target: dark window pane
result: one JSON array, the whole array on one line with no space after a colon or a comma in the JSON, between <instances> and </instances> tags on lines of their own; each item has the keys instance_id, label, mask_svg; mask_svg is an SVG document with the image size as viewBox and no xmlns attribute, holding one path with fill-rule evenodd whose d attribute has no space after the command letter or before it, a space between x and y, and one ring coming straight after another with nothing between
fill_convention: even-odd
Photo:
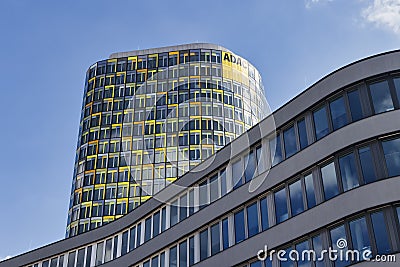
<instances>
[{"instance_id":1,"label":"dark window pane","mask_svg":"<svg viewBox=\"0 0 400 267\"><path fill-rule=\"evenodd\" d=\"M137 226L136 239L136 247L140 246L141 244L141 240L142 242L141 237L142 225L140 222Z\"/></svg>"},{"instance_id":2,"label":"dark window pane","mask_svg":"<svg viewBox=\"0 0 400 267\"><path fill-rule=\"evenodd\" d=\"M255 154L252 150L245 158L245 162L247 165L245 171L245 181L246 183L250 181L253 177L255 173L256 169L256 163Z\"/></svg>"},{"instance_id":3,"label":"dark window pane","mask_svg":"<svg viewBox=\"0 0 400 267\"><path fill-rule=\"evenodd\" d=\"M294 216L304 211L303 195L302 192L301 180L299 180L289 185L290 202L291 206L291 215Z\"/></svg>"},{"instance_id":4,"label":"dark window pane","mask_svg":"<svg viewBox=\"0 0 400 267\"><path fill-rule=\"evenodd\" d=\"M267 199L265 198L264 198L260 200L260 207L261 215L262 231L263 231L269 228L268 215Z\"/></svg>"},{"instance_id":5,"label":"dark window pane","mask_svg":"<svg viewBox=\"0 0 400 267\"><path fill-rule=\"evenodd\" d=\"M305 181L306 192L307 202L307 206L309 209L315 206L316 204L315 191L314 189L313 176L314 175L310 174L304 177Z\"/></svg>"},{"instance_id":6,"label":"dark window pane","mask_svg":"<svg viewBox=\"0 0 400 267\"><path fill-rule=\"evenodd\" d=\"M241 160L238 161L233 163L232 166L232 180L233 188L235 189L242 185L242 182L243 168Z\"/></svg>"},{"instance_id":7,"label":"dark window pane","mask_svg":"<svg viewBox=\"0 0 400 267\"><path fill-rule=\"evenodd\" d=\"M179 221L180 221L184 220L187 216L187 196L186 194L181 197L180 198L179 217Z\"/></svg>"},{"instance_id":8,"label":"dark window pane","mask_svg":"<svg viewBox=\"0 0 400 267\"><path fill-rule=\"evenodd\" d=\"M170 249L169 262L169 267L177 267L177 248L176 246Z\"/></svg>"},{"instance_id":9,"label":"dark window pane","mask_svg":"<svg viewBox=\"0 0 400 267\"><path fill-rule=\"evenodd\" d=\"M261 261L257 261L252 263L251 262L250 267L262 267L262 262Z\"/></svg>"},{"instance_id":10,"label":"dark window pane","mask_svg":"<svg viewBox=\"0 0 400 267\"><path fill-rule=\"evenodd\" d=\"M388 174L389 176L393 176L400 175L400 139L392 139L394 140L390 140L382 142L382 144L384 152L386 164L388 170Z\"/></svg>"},{"instance_id":11,"label":"dark window pane","mask_svg":"<svg viewBox=\"0 0 400 267\"><path fill-rule=\"evenodd\" d=\"M212 202L218 199L219 195L219 186L218 175L216 175L210 178L210 202Z\"/></svg>"},{"instance_id":12,"label":"dark window pane","mask_svg":"<svg viewBox=\"0 0 400 267\"><path fill-rule=\"evenodd\" d=\"M83 248L79 250L78 251L78 256L76 260L76 265L74 266L79 267L83 267L83 263L85 260L85 249Z\"/></svg>"},{"instance_id":13,"label":"dark window pane","mask_svg":"<svg viewBox=\"0 0 400 267\"><path fill-rule=\"evenodd\" d=\"M384 217L383 212L372 213L371 216L372 222L375 240L378 253L379 254L387 254L391 252L389 237L387 231Z\"/></svg>"},{"instance_id":14,"label":"dark window pane","mask_svg":"<svg viewBox=\"0 0 400 267\"><path fill-rule=\"evenodd\" d=\"M254 235L258 234L259 231L258 220L259 215L258 217L257 203L254 203L246 208L247 210L247 217L248 237L254 236Z\"/></svg>"},{"instance_id":15,"label":"dark window pane","mask_svg":"<svg viewBox=\"0 0 400 267\"><path fill-rule=\"evenodd\" d=\"M179 245L179 266L187 266L187 241L185 241L181 243Z\"/></svg>"},{"instance_id":16,"label":"dark window pane","mask_svg":"<svg viewBox=\"0 0 400 267\"><path fill-rule=\"evenodd\" d=\"M158 267L159 266L158 263L159 265L158 260L158 256L154 257L153 257L151 261L151 266L153 267L154 266Z\"/></svg>"},{"instance_id":17,"label":"dark window pane","mask_svg":"<svg viewBox=\"0 0 400 267\"><path fill-rule=\"evenodd\" d=\"M86 267L90 267L91 265L92 250L92 246L90 246L87 248L86 259ZM62 261L63 263L63 258L60 257L60 263L59 267L62 267L63 266ZM57 262L55 262L55 265L50 267L56 267Z\"/></svg>"},{"instance_id":18,"label":"dark window pane","mask_svg":"<svg viewBox=\"0 0 400 267\"><path fill-rule=\"evenodd\" d=\"M368 250L372 252L371 244L369 239L366 221L365 217L358 219L350 222L350 227L351 237L354 251L355 250L356 250L362 254L364 251Z\"/></svg>"},{"instance_id":19,"label":"dark window pane","mask_svg":"<svg viewBox=\"0 0 400 267\"><path fill-rule=\"evenodd\" d=\"M315 132L316 138L317 140L325 136L329 133L329 129L327 117L326 107L324 106L313 113L314 122Z\"/></svg>"},{"instance_id":20,"label":"dark window pane","mask_svg":"<svg viewBox=\"0 0 400 267\"><path fill-rule=\"evenodd\" d=\"M126 231L124 233L123 231L122 238L121 255L125 255L127 253L128 249L128 233L130 232Z\"/></svg>"},{"instance_id":21,"label":"dark window pane","mask_svg":"<svg viewBox=\"0 0 400 267\"><path fill-rule=\"evenodd\" d=\"M235 243L238 243L244 240L245 238L245 232L244 215L244 211L242 210L234 214L235 238Z\"/></svg>"},{"instance_id":22,"label":"dark window pane","mask_svg":"<svg viewBox=\"0 0 400 267\"><path fill-rule=\"evenodd\" d=\"M172 203L171 202L170 209L170 224L171 226L175 225L178 221L178 209L177 204L178 206L178 202L177 200Z\"/></svg>"},{"instance_id":23,"label":"dark window pane","mask_svg":"<svg viewBox=\"0 0 400 267\"><path fill-rule=\"evenodd\" d=\"M272 138L269 142L270 151L272 162L272 167L282 161L282 153L281 146L280 135L275 136L277 137Z\"/></svg>"},{"instance_id":24,"label":"dark window pane","mask_svg":"<svg viewBox=\"0 0 400 267\"><path fill-rule=\"evenodd\" d=\"M309 242L307 241L305 241L299 244L296 244L295 248L296 250L299 254L299 259L297 262L297 267L312 267L312 260L308 260L308 258L307 256L303 257L300 256L303 255L303 251L309 251L310 249ZM305 253L304 255L306 255Z\"/></svg>"},{"instance_id":25,"label":"dark window pane","mask_svg":"<svg viewBox=\"0 0 400 267\"><path fill-rule=\"evenodd\" d=\"M287 158L291 156L297 152L296 136L295 133L294 127L288 128L290 129L285 130L283 134L284 138L285 155L286 157Z\"/></svg>"},{"instance_id":26,"label":"dark window pane","mask_svg":"<svg viewBox=\"0 0 400 267\"><path fill-rule=\"evenodd\" d=\"M129 247L129 251L132 251L135 247L135 243L136 231L136 227L134 227L130 229L130 236Z\"/></svg>"},{"instance_id":27,"label":"dark window pane","mask_svg":"<svg viewBox=\"0 0 400 267\"><path fill-rule=\"evenodd\" d=\"M199 208L201 209L205 207L209 202L208 193L208 182L207 180L199 184Z\"/></svg>"},{"instance_id":28,"label":"dark window pane","mask_svg":"<svg viewBox=\"0 0 400 267\"><path fill-rule=\"evenodd\" d=\"M190 266L194 264L195 247L194 242L194 237L191 237L189 240L189 264Z\"/></svg>"},{"instance_id":29,"label":"dark window pane","mask_svg":"<svg viewBox=\"0 0 400 267\"><path fill-rule=\"evenodd\" d=\"M159 231L160 227L160 212L158 212L154 214L153 219L153 237L157 236L158 235L160 230Z\"/></svg>"},{"instance_id":30,"label":"dark window pane","mask_svg":"<svg viewBox=\"0 0 400 267\"><path fill-rule=\"evenodd\" d=\"M103 262L103 248L104 244L105 243L101 242L97 244L96 254L96 258L95 263L97 265L101 265ZM68 255L71 256L71 255L72 254ZM67 266L69 267L69 265Z\"/></svg>"},{"instance_id":31,"label":"dark window pane","mask_svg":"<svg viewBox=\"0 0 400 267\"><path fill-rule=\"evenodd\" d=\"M228 223L228 219L224 219L222 222L222 234L223 244L223 248L224 250L228 248L229 246L229 234Z\"/></svg>"},{"instance_id":32,"label":"dark window pane","mask_svg":"<svg viewBox=\"0 0 400 267\"><path fill-rule=\"evenodd\" d=\"M325 200L329 200L331 198L335 196L339 193L336 175L334 163L333 162L321 168L321 172L323 185Z\"/></svg>"},{"instance_id":33,"label":"dark window pane","mask_svg":"<svg viewBox=\"0 0 400 267\"><path fill-rule=\"evenodd\" d=\"M395 89L397 97L397 98L400 102L400 78L397 78L393 79L393 80L395 87Z\"/></svg>"},{"instance_id":34,"label":"dark window pane","mask_svg":"<svg viewBox=\"0 0 400 267\"><path fill-rule=\"evenodd\" d=\"M145 220L145 229L144 242L148 241L151 237L151 217L150 217Z\"/></svg>"},{"instance_id":35,"label":"dark window pane","mask_svg":"<svg viewBox=\"0 0 400 267\"><path fill-rule=\"evenodd\" d=\"M374 167L373 160L370 148L368 147L363 147L358 150L360 161L363 178L365 183L370 183L376 180L376 176L374 171Z\"/></svg>"},{"instance_id":36,"label":"dark window pane","mask_svg":"<svg viewBox=\"0 0 400 267\"><path fill-rule=\"evenodd\" d=\"M200 260L203 260L208 257L208 231L207 229L201 232L200 233Z\"/></svg>"},{"instance_id":37,"label":"dark window pane","mask_svg":"<svg viewBox=\"0 0 400 267\"><path fill-rule=\"evenodd\" d=\"M66 266L70 267L74 267L75 265L75 252L71 252L73 253L69 253L68 258L68 265Z\"/></svg>"},{"instance_id":38,"label":"dark window pane","mask_svg":"<svg viewBox=\"0 0 400 267\"><path fill-rule=\"evenodd\" d=\"M219 252L220 250L220 237L219 222L211 227L211 255L213 255Z\"/></svg>"},{"instance_id":39,"label":"dark window pane","mask_svg":"<svg viewBox=\"0 0 400 267\"><path fill-rule=\"evenodd\" d=\"M292 250L291 246L290 248L285 249L285 253L284 256L281 257L284 259L286 259L286 261L280 261L280 263L279 261L280 267L294 267L294 261L292 261L289 257L289 255Z\"/></svg>"},{"instance_id":40,"label":"dark window pane","mask_svg":"<svg viewBox=\"0 0 400 267\"><path fill-rule=\"evenodd\" d=\"M345 228L342 224L342 226L340 226L331 230L330 232L331 240L331 246L333 249L338 251L338 253L340 253L339 251L342 251L343 255L346 255L347 249L347 247L341 248L341 249L337 246L338 242L338 240L343 239L341 240L346 240L346 243L349 244L349 243L347 240L346 234L345 232ZM349 261L345 261L345 258L347 257L342 257L344 258L343 261L340 261L339 257L335 262L335 267L340 267L349 265Z\"/></svg>"},{"instance_id":41,"label":"dark window pane","mask_svg":"<svg viewBox=\"0 0 400 267\"><path fill-rule=\"evenodd\" d=\"M321 235L317 235L312 238L312 242L313 250L315 251L316 255L322 255L323 246L322 245L322 240ZM320 260L315 262L315 267L325 267L325 265L323 260Z\"/></svg>"},{"instance_id":42,"label":"dark window pane","mask_svg":"<svg viewBox=\"0 0 400 267\"><path fill-rule=\"evenodd\" d=\"M287 218L288 220L288 213L286 197L286 193L285 188L284 188L279 191L275 192L274 196L275 200L275 204L276 222L279 223L285 221Z\"/></svg>"},{"instance_id":43,"label":"dark window pane","mask_svg":"<svg viewBox=\"0 0 400 267\"><path fill-rule=\"evenodd\" d=\"M305 119L303 119L299 121L298 122L297 124L299 137L300 145L300 149L302 149L308 146L308 142L306 128Z\"/></svg>"},{"instance_id":44,"label":"dark window pane","mask_svg":"<svg viewBox=\"0 0 400 267\"><path fill-rule=\"evenodd\" d=\"M339 164L342 182L344 191L347 191L355 187L359 186L358 176L355 164L355 158L353 153L347 155L340 158L339 159Z\"/></svg>"},{"instance_id":45,"label":"dark window pane","mask_svg":"<svg viewBox=\"0 0 400 267\"><path fill-rule=\"evenodd\" d=\"M391 96L388 82L386 81L387 80L383 81L371 84L369 86L372 99L374 110L376 114L392 110L394 109L393 102Z\"/></svg>"},{"instance_id":46,"label":"dark window pane","mask_svg":"<svg viewBox=\"0 0 400 267\"><path fill-rule=\"evenodd\" d=\"M348 92L348 97L352 121L356 121L363 118L362 108L360 100L359 91L357 90L352 91Z\"/></svg>"},{"instance_id":47,"label":"dark window pane","mask_svg":"<svg viewBox=\"0 0 400 267\"><path fill-rule=\"evenodd\" d=\"M49 267L49 261L47 261L49 260L45 261L42 263L42 267Z\"/></svg>"},{"instance_id":48,"label":"dark window pane","mask_svg":"<svg viewBox=\"0 0 400 267\"><path fill-rule=\"evenodd\" d=\"M345 98L341 97L330 103L330 108L332 120L333 128L334 130L338 129L342 127L348 123L344 99Z\"/></svg>"}]
</instances>

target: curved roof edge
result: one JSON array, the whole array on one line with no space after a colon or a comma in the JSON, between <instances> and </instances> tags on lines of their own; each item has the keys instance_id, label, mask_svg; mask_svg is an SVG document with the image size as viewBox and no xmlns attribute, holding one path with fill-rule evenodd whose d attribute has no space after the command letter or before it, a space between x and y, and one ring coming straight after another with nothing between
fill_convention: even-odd
<instances>
[{"instance_id":1,"label":"curved roof edge","mask_svg":"<svg viewBox=\"0 0 400 267\"><path fill-rule=\"evenodd\" d=\"M185 44L153 48L136 50L124 52L118 52L112 53L109 57L109 59L113 59L116 58L133 56L149 54L162 53L172 51L180 50L199 49L209 49L220 50L228 52L233 52L228 49L222 46L216 44L208 43L188 43L190 44Z\"/></svg>"}]
</instances>

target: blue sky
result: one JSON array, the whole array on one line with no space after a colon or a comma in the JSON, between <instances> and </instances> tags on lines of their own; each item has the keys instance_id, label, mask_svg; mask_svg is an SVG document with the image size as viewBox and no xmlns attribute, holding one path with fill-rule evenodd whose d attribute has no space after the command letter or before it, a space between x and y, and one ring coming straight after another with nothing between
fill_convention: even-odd
<instances>
[{"instance_id":1,"label":"blue sky","mask_svg":"<svg viewBox=\"0 0 400 267\"><path fill-rule=\"evenodd\" d=\"M367 56L399 48L400 38L400 0L285 0L281 1L263 0L219 0L185 1L169 0L139 1L117 0L112 1L96 0L45 1L41 0L1 0L0 5L0 81L2 124L0 135L2 152L0 156L0 260L64 238L84 83L85 71L93 63L117 52L195 42L208 42L220 44L251 61L261 71L269 104L274 110L327 74L342 66Z\"/></svg>"}]
</instances>

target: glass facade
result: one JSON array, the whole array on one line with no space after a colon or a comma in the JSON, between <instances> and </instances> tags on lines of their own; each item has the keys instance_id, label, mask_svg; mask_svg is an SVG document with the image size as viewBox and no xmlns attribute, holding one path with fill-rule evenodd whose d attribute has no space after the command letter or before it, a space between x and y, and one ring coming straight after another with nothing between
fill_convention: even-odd
<instances>
[{"instance_id":1,"label":"glass facade","mask_svg":"<svg viewBox=\"0 0 400 267\"><path fill-rule=\"evenodd\" d=\"M95 63L87 71L73 181L71 193L66 235L68 237L96 228L124 215L146 200L257 123L267 114L266 101L260 75L256 69L245 60L228 51L198 48L190 50L179 50L179 45L176 50L149 54L144 51L134 51L133 56L113 58Z\"/></svg>"}]
</instances>

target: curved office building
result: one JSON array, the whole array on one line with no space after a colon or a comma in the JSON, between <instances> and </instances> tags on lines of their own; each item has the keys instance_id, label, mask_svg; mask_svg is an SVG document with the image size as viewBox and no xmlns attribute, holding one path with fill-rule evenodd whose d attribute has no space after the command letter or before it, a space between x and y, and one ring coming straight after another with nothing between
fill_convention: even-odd
<instances>
[{"instance_id":1,"label":"curved office building","mask_svg":"<svg viewBox=\"0 0 400 267\"><path fill-rule=\"evenodd\" d=\"M208 159L174 182L182 187L168 186L155 195L162 197L169 196L168 203L162 203L153 197L123 217L102 227L35 250L0 263L0 267L7 266L47 267L118 266L146 267L229 266L250 267L321 266L332 267L349 266L399 266L394 260L400 261L400 96L400 49L357 61L326 76L216 153L214 159ZM317 258L297 257L295 252L301 254L311 250L316 253ZM335 257L322 252L329 249L334 250ZM245 138L248 146L242 145Z\"/></svg>"},{"instance_id":2,"label":"curved office building","mask_svg":"<svg viewBox=\"0 0 400 267\"><path fill-rule=\"evenodd\" d=\"M70 200L66 236L69 237L98 227L126 214L170 183L211 155L264 118L268 109L259 72L249 62L224 48L214 44L192 44L112 54L109 59L95 63L87 71L74 174Z\"/></svg>"}]
</instances>

